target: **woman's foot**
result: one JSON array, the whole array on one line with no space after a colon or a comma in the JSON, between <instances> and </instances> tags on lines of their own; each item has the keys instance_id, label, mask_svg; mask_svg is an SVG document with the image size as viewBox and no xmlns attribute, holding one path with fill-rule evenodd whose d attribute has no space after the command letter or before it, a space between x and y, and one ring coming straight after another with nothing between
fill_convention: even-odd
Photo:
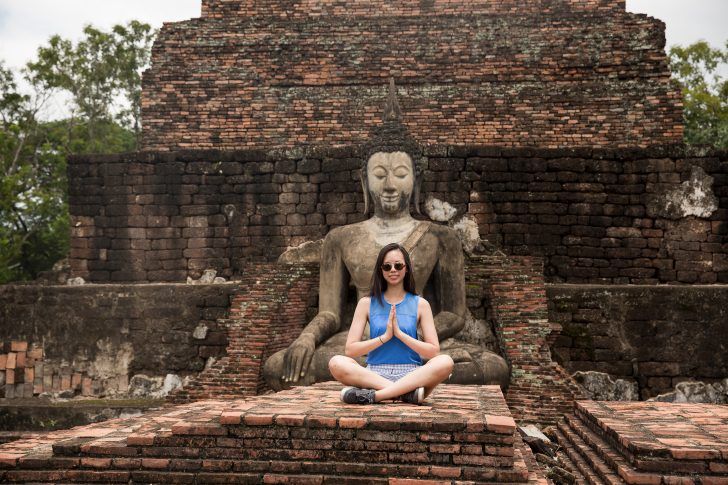
<instances>
[{"instance_id":1,"label":"woman's foot","mask_svg":"<svg viewBox=\"0 0 728 485\"><path fill-rule=\"evenodd\" d=\"M403 402L413 404L420 404L424 401L425 395L425 391L424 387L419 387L411 391L400 396L400 398Z\"/></svg>"},{"instance_id":2,"label":"woman's foot","mask_svg":"<svg viewBox=\"0 0 728 485\"><path fill-rule=\"evenodd\" d=\"M372 389L363 389L355 387L346 387L341 390L340 397L341 401L348 404L375 404L375 391Z\"/></svg>"}]
</instances>

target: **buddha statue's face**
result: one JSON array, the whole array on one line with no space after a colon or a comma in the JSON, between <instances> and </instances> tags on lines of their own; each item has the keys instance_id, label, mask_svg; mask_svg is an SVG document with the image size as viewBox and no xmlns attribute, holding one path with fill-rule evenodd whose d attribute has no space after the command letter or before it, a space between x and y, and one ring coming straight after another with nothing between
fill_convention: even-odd
<instances>
[{"instance_id":1,"label":"buddha statue's face","mask_svg":"<svg viewBox=\"0 0 728 485\"><path fill-rule=\"evenodd\" d=\"M379 210L385 214L391 215L409 211L410 199L414 189L415 177L413 163L409 155L403 152L378 152L371 156L367 164L367 180L369 191L376 214Z\"/></svg>"}]
</instances>

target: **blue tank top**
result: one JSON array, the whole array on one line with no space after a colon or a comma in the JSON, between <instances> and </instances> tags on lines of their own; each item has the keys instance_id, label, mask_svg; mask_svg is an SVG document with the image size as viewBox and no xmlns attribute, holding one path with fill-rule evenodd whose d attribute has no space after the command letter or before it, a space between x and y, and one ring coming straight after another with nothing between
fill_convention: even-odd
<instances>
[{"instance_id":1,"label":"blue tank top","mask_svg":"<svg viewBox=\"0 0 728 485\"><path fill-rule=\"evenodd\" d=\"M422 360L419 355L394 336L393 338L368 353L367 364L413 364L422 365ZM404 300L396 305L396 310L398 325L402 331L417 340L417 313L419 296L406 292ZM378 298L371 297L369 313L370 338L376 338L385 333L391 306L382 296L381 302Z\"/></svg>"}]
</instances>

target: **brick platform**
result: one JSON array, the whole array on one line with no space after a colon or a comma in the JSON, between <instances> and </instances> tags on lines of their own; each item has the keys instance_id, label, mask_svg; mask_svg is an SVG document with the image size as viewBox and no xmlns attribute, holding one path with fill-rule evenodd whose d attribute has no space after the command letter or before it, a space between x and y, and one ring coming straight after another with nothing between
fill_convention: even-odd
<instances>
[{"instance_id":1,"label":"brick platform","mask_svg":"<svg viewBox=\"0 0 728 485\"><path fill-rule=\"evenodd\" d=\"M590 483L667 484L728 484L728 407L718 405L639 402L603 402L586 401L577 403L575 416L567 416L566 422L559 425L558 438L572 464Z\"/></svg>"},{"instance_id":2,"label":"brick platform","mask_svg":"<svg viewBox=\"0 0 728 485\"><path fill-rule=\"evenodd\" d=\"M53 482L278 483L359 483L422 484L500 482L523 483L547 483L538 471L530 451L515 433L515 423L497 386L442 386L421 406L402 404L384 404L365 406L344 405L338 400L339 384L324 384L236 401L203 401L172 407L130 419L122 419L36 436L0 446L0 482Z\"/></svg>"}]
</instances>

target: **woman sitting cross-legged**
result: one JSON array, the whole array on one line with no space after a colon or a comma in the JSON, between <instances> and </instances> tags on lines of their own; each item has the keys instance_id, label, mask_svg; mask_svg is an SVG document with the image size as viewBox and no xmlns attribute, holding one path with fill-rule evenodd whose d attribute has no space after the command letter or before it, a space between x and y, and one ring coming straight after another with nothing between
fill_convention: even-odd
<instances>
[{"instance_id":1,"label":"woman sitting cross-legged","mask_svg":"<svg viewBox=\"0 0 728 485\"><path fill-rule=\"evenodd\" d=\"M333 376L346 387L341 392L341 401L351 404L369 404L385 400L400 399L406 403L420 404L433 391L435 387L450 376L454 363L450 356L439 353L439 344L430 303L415 294L415 282L408 253L401 245L394 243L386 246L379 253L372 278L370 297L364 297L358 302L347 339L345 350L346 356L336 355L329 361L329 368ZM353 358L367 354L367 368L363 367ZM362 340L366 322L370 325L370 339ZM418 340L418 326L424 340ZM428 360L423 366L423 358Z\"/></svg>"}]
</instances>

